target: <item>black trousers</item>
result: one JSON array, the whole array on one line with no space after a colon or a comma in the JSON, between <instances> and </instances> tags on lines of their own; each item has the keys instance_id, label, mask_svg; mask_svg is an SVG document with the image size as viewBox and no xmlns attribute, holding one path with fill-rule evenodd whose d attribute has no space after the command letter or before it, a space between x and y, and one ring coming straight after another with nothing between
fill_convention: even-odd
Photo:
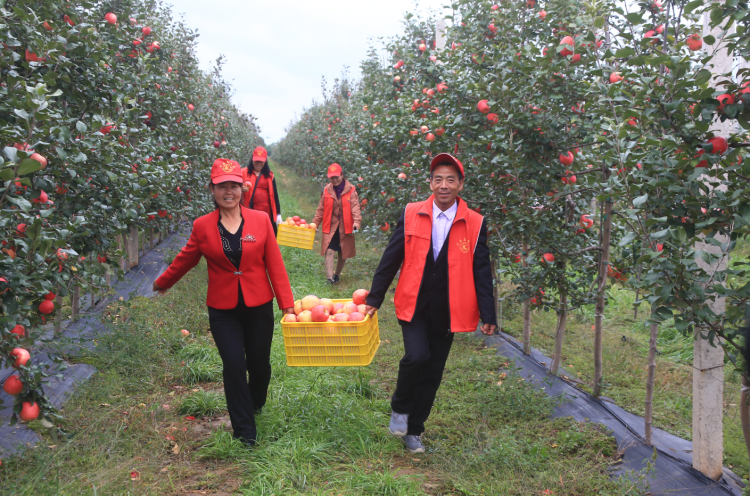
<instances>
[{"instance_id":1,"label":"black trousers","mask_svg":"<svg viewBox=\"0 0 750 496\"><path fill-rule=\"evenodd\" d=\"M274 327L273 300L256 307L247 307L241 297L237 308L229 310L221 310L208 307L210 327L223 363L223 376L225 393L229 415L235 436L246 442L255 442L257 433L254 414L265 405L271 374L270 354Z\"/></svg>"},{"instance_id":2,"label":"black trousers","mask_svg":"<svg viewBox=\"0 0 750 496\"><path fill-rule=\"evenodd\" d=\"M453 333L447 329L447 322L433 322L429 311L425 309L418 314L409 322L398 320L402 327L405 354L400 362L396 390L392 397L391 405L394 412L402 414L409 414L407 435L420 435L425 431L424 423L428 418L441 382L445 365L453 342Z\"/></svg>"}]
</instances>

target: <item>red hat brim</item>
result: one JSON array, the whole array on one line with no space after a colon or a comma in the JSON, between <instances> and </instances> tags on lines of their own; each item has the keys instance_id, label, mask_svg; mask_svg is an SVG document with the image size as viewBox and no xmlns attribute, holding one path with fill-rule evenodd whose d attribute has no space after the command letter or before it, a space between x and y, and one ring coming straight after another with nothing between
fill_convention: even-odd
<instances>
[{"instance_id":1,"label":"red hat brim","mask_svg":"<svg viewBox=\"0 0 750 496\"><path fill-rule=\"evenodd\" d=\"M238 183L242 184L243 180L241 176L236 175L232 174L224 174L226 175L221 175L211 179L214 185L229 181Z\"/></svg>"},{"instance_id":2,"label":"red hat brim","mask_svg":"<svg viewBox=\"0 0 750 496\"><path fill-rule=\"evenodd\" d=\"M262 161L266 161L267 159L267 157L265 156L259 156L253 155L252 158L253 161L257 161L255 160Z\"/></svg>"},{"instance_id":3,"label":"red hat brim","mask_svg":"<svg viewBox=\"0 0 750 496\"><path fill-rule=\"evenodd\" d=\"M431 171L439 165L446 164L454 165L460 171L462 178L465 177L464 169L462 164L457 158L450 154L446 153L440 153L433 158L431 162Z\"/></svg>"}]
</instances>

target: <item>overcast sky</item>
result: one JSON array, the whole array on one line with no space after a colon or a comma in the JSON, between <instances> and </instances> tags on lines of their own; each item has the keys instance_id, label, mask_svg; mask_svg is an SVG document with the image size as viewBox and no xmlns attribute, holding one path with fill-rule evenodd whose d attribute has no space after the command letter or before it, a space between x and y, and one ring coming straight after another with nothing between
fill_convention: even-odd
<instances>
[{"instance_id":1,"label":"overcast sky","mask_svg":"<svg viewBox=\"0 0 750 496\"><path fill-rule=\"evenodd\" d=\"M267 144L278 141L285 135L284 129L302 109L321 97L321 79L323 75L330 82L341 74L344 67L349 65L352 76L359 77L359 63L365 58L369 46L382 36L386 37L400 33L404 12L416 10L414 0L319 0L315 1L231 0L172 0L174 15L184 14L186 25L199 30L198 53L203 69L207 69L221 53L227 57L224 73L235 89L234 102L244 111L256 116ZM419 10L440 10L449 0L421 0Z\"/></svg>"}]
</instances>

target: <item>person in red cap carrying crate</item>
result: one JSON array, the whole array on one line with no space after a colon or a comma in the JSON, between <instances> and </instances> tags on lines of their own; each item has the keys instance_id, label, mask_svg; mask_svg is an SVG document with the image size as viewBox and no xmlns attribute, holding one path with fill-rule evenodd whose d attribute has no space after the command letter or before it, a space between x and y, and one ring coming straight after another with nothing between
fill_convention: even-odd
<instances>
[{"instance_id":1,"label":"person in red cap carrying crate","mask_svg":"<svg viewBox=\"0 0 750 496\"><path fill-rule=\"evenodd\" d=\"M259 146L253 152L251 161L247 167L242 169L243 186L244 196L243 206L267 213L271 219L274 235L277 234L278 225L282 219L278 192L274 175L268 164L268 155L266 149Z\"/></svg>"},{"instance_id":2,"label":"person in red cap carrying crate","mask_svg":"<svg viewBox=\"0 0 750 496\"><path fill-rule=\"evenodd\" d=\"M208 268L208 288L207 303L210 328L223 363L224 388L229 415L235 436L250 447L256 442L255 416L264 406L271 376L270 352L275 320L272 304L275 295L279 307L285 314L293 313L294 300L288 276L274 235L270 218L264 213L242 207L242 172L238 162L220 158L215 161L211 170L210 188L217 210L197 219L187 243L166 270L153 284L153 289L164 294L205 256Z\"/></svg>"},{"instance_id":3,"label":"person in red cap carrying crate","mask_svg":"<svg viewBox=\"0 0 750 496\"><path fill-rule=\"evenodd\" d=\"M325 266L328 281L333 284L338 282L347 259L356 257L355 235L361 225L361 207L355 187L344 178L342 167L335 163L329 166L327 174L330 182L323 191L313 222L322 228L321 255L325 257ZM334 272L334 257L338 255Z\"/></svg>"},{"instance_id":4,"label":"person in red cap carrying crate","mask_svg":"<svg viewBox=\"0 0 750 496\"><path fill-rule=\"evenodd\" d=\"M451 155L444 153L436 156L431 162L430 187L433 193L426 201L408 204L402 214L374 275L371 290L367 298L367 312L370 316L382 305L387 291L397 272L401 269L394 299L397 317L402 327L405 353L400 362L396 388L391 401L392 412L389 427L390 433L400 437L410 453L421 453L425 451L421 438L439 386L455 332L474 332L482 318L481 332L490 336L497 330L486 222L483 216L469 208L458 195L464 184L464 170L461 162Z\"/></svg>"}]
</instances>

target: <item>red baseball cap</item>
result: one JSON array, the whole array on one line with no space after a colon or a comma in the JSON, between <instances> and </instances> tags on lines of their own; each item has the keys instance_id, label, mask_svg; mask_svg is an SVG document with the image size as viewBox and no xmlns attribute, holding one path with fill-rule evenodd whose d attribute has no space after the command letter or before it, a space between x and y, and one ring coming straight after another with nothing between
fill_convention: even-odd
<instances>
[{"instance_id":1,"label":"red baseball cap","mask_svg":"<svg viewBox=\"0 0 750 496\"><path fill-rule=\"evenodd\" d=\"M459 170L462 180L465 176L464 169L462 163L456 158L452 155L447 153L440 153L433 158L431 162L431 172L436 167L440 165L454 165Z\"/></svg>"},{"instance_id":2,"label":"red baseball cap","mask_svg":"<svg viewBox=\"0 0 750 496\"><path fill-rule=\"evenodd\" d=\"M252 160L254 161L258 160L259 161L266 161L268 156L267 151L264 147L259 146L254 149L252 156Z\"/></svg>"},{"instance_id":3,"label":"red baseball cap","mask_svg":"<svg viewBox=\"0 0 750 496\"><path fill-rule=\"evenodd\" d=\"M231 181L239 183L243 183L241 168L239 163L230 159L218 158L213 164L211 171L211 180L213 184L218 184L224 182Z\"/></svg>"},{"instance_id":4,"label":"red baseball cap","mask_svg":"<svg viewBox=\"0 0 750 496\"><path fill-rule=\"evenodd\" d=\"M332 163L328 168L328 172L327 177L329 178L342 175L342 168L339 164L335 163Z\"/></svg>"}]
</instances>

